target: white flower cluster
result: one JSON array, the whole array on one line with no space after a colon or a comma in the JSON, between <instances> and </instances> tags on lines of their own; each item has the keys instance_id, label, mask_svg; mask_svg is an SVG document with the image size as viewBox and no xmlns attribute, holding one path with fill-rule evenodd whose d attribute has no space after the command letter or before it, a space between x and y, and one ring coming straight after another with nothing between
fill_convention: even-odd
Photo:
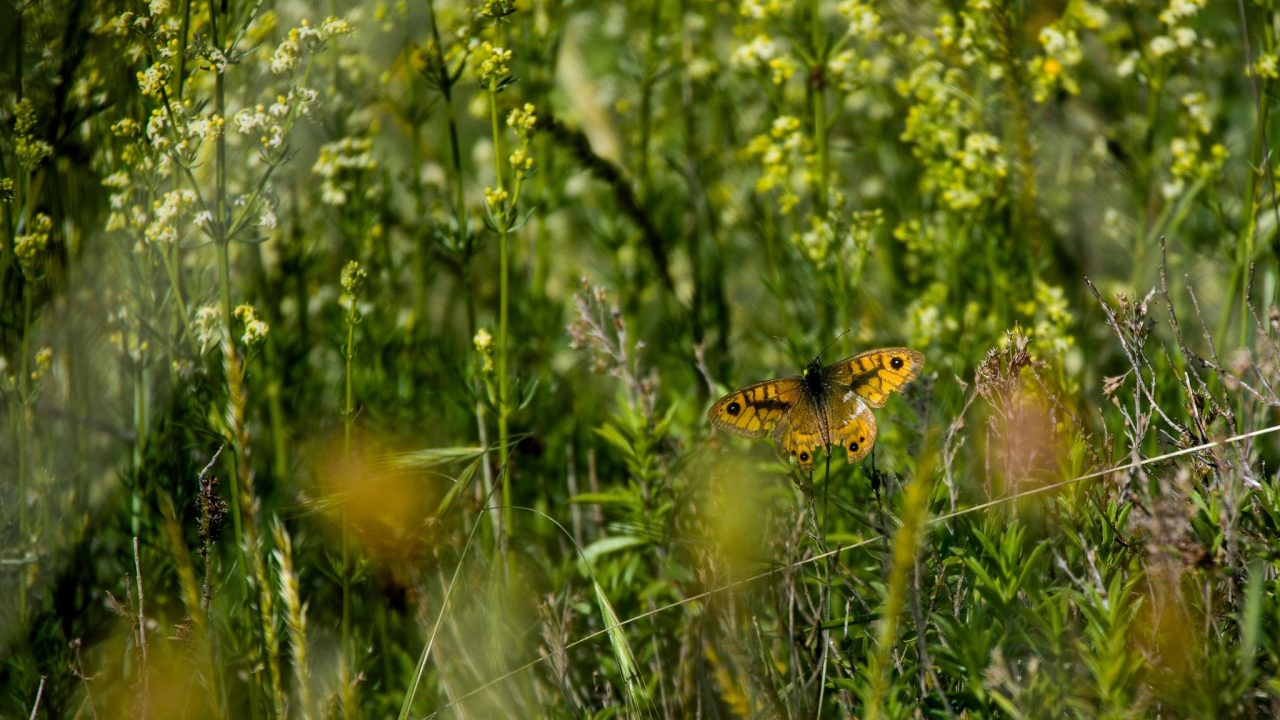
<instances>
[{"instance_id":1,"label":"white flower cluster","mask_svg":"<svg viewBox=\"0 0 1280 720\"><path fill-rule=\"evenodd\" d=\"M271 71L276 74L282 74L295 70L304 52L314 52L330 38L352 34L353 30L350 24L344 19L330 17L325 19L319 27L311 26L307 20L303 20L298 27L290 29L286 38L274 51L270 65Z\"/></svg>"},{"instance_id":2,"label":"white flower cluster","mask_svg":"<svg viewBox=\"0 0 1280 720\"><path fill-rule=\"evenodd\" d=\"M144 237L148 243L166 245L174 244L183 236L179 221L196 205L198 198L193 190L174 190L164 193L153 205L153 214L144 232Z\"/></svg>"},{"instance_id":3,"label":"white flower cluster","mask_svg":"<svg viewBox=\"0 0 1280 720\"><path fill-rule=\"evenodd\" d=\"M355 188L355 178L363 172L376 169L377 162L372 153L372 141L367 138L348 138L322 146L312 171L322 178L321 196L324 203L337 206L344 205Z\"/></svg>"}]
</instances>

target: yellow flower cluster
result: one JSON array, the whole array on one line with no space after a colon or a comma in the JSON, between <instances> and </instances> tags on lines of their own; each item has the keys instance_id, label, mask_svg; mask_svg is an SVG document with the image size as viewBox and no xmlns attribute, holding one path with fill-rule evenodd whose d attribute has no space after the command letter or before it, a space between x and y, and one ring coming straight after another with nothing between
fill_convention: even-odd
<instances>
[{"instance_id":1,"label":"yellow flower cluster","mask_svg":"<svg viewBox=\"0 0 1280 720\"><path fill-rule=\"evenodd\" d=\"M43 265L43 261L50 247L50 235L52 228L52 219L44 213L38 213L32 218L27 232L16 236L14 244L14 254L24 275L30 278L39 275Z\"/></svg>"},{"instance_id":2,"label":"yellow flower cluster","mask_svg":"<svg viewBox=\"0 0 1280 720\"><path fill-rule=\"evenodd\" d=\"M761 171L755 185L756 192L764 194L778 189L780 209L785 214L790 213L801 200L797 188L809 186L807 171L811 162L811 152L810 145L804 133L800 119L794 116L784 115L775 119L769 132L753 138L746 148L747 156L759 158Z\"/></svg>"},{"instance_id":3,"label":"yellow flower cluster","mask_svg":"<svg viewBox=\"0 0 1280 720\"><path fill-rule=\"evenodd\" d=\"M1182 111L1180 117L1181 133L1170 141L1170 179L1161 186L1161 194L1170 201L1181 195L1189 186L1201 182L1208 182L1220 175L1229 156L1226 146L1219 142L1205 143L1212 131L1212 119L1213 111L1206 95L1201 92L1192 92L1183 95L1180 100Z\"/></svg>"},{"instance_id":4,"label":"yellow flower cluster","mask_svg":"<svg viewBox=\"0 0 1280 720\"><path fill-rule=\"evenodd\" d=\"M355 308L355 304L363 290L367 280L368 272L357 260L351 260L343 267L340 277L340 284L342 292L339 298L339 305L350 312Z\"/></svg>"},{"instance_id":5,"label":"yellow flower cluster","mask_svg":"<svg viewBox=\"0 0 1280 720\"><path fill-rule=\"evenodd\" d=\"M34 106L29 98L23 98L15 104L13 110L16 141L15 153L22 168L28 171L32 170L51 154L53 149L49 143L37 137L35 133L39 124Z\"/></svg>"},{"instance_id":6,"label":"yellow flower cluster","mask_svg":"<svg viewBox=\"0 0 1280 720\"><path fill-rule=\"evenodd\" d=\"M482 89L499 90L510 81L511 77L510 67L512 59L512 50L495 46L487 41L482 44L479 54L480 62L478 73Z\"/></svg>"},{"instance_id":7,"label":"yellow flower cluster","mask_svg":"<svg viewBox=\"0 0 1280 720\"><path fill-rule=\"evenodd\" d=\"M507 124L515 133L519 142L518 146L509 157L509 163L515 176L519 178L526 178L532 173L534 166L534 159L530 151L530 144L537 119L535 108L532 104L527 103L512 110L507 116Z\"/></svg>"},{"instance_id":8,"label":"yellow flower cluster","mask_svg":"<svg viewBox=\"0 0 1280 720\"><path fill-rule=\"evenodd\" d=\"M1058 19L1041 29L1038 38L1043 53L1029 61L1028 67L1035 101L1043 103L1051 98L1054 93L1060 90L1072 95L1078 94L1080 89L1073 73L1074 68L1080 64L1084 57L1079 33L1083 31L1099 31L1107 25L1110 16L1100 7L1084 0L1072 0Z\"/></svg>"},{"instance_id":9,"label":"yellow flower cluster","mask_svg":"<svg viewBox=\"0 0 1280 720\"><path fill-rule=\"evenodd\" d=\"M244 332L240 340L247 346L253 346L262 342L270 331L269 325L258 318L256 310L252 305L242 304L235 309L234 314L244 324Z\"/></svg>"}]
</instances>

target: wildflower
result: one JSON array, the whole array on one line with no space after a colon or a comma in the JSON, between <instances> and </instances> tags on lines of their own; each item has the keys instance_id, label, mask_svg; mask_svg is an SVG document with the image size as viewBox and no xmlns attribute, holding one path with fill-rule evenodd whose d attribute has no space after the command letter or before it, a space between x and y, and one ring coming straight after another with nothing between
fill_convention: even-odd
<instances>
[{"instance_id":1,"label":"wildflower","mask_svg":"<svg viewBox=\"0 0 1280 720\"><path fill-rule=\"evenodd\" d=\"M499 19L513 14L516 10L515 3L511 0L484 0L483 4L479 11L480 16L492 19Z\"/></svg>"},{"instance_id":2,"label":"wildflower","mask_svg":"<svg viewBox=\"0 0 1280 720\"><path fill-rule=\"evenodd\" d=\"M736 48L730 61L736 66L744 68L755 68L766 64L777 56L779 52L778 44L767 34L762 33L757 35L749 42Z\"/></svg>"},{"instance_id":3,"label":"wildflower","mask_svg":"<svg viewBox=\"0 0 1280 720\"><path fill-rule=\"evenodd\" d=\"M321 193L322 202L337 206L344 205L357 186L357 181L367 172L377 168L378 164L372 153L372 141L367 138L344 138L339 141L322 146L311 171L322 178Z\"/></svg>"},{"instance_id":4,"label":"wildflower","mask_svg":"<svg viewBox=\"0 0 1280 720\"><path fill-rule=\"evenodd\" d=\"M509 157L509 162L514 172L518 175L525 176L532 172L534 161L524 146L515 150Z\"/></svg>"},{"instance_id":5,"label":"wildflower","mask_svg":"<svg viewBox=\"0 0 1280 720\"><path fill-rule=\"evenodd\" d=\"M148 243L166 245L172 245L180 239L181 233L178 227L178 221L197 203L197 197L193 190L173 190L165 193L153 203L153 212L144 232L144 237Z\"/></svg>"},{"instance_id":6,"label":"wildflower","mask_svg":"<svg viewBox=\"0 0 1280 720\"><path fill-rule=\"evenodd\" d=\"M149 67L144 71L136 72L136 79L144 96L159 95L165 88L172 70L168 63L158 62Z\"/></svg>"},{"instance_id":7,"label":"wildflower","mask_svg":"<svg viewBox=\"0 0 1280 720\"><path fill-rule=\"evenodd\" d=\"M532 132L537 121L537 116L535 110L535 106L529 103L525 103L522 107L515 108L508 114L507 121L508 126L514 130L521 136L527 136Z\"/></svg>"},{"instance_id":8,"label":"wildflower","mask_svg":"<svg viewBox=\"0 0 1280 720\"><path fill-rule=\"evenodd\" d=\"M771 72L771 81L776 85L781 85L795 75L798 70L797 62L789 56L784 55L773 59L769 61L768 66Z\"/></svg>"},{"instance_id":9,"label":"wildflower","mask_svg":"<svg viewBox=\"0 0 1280 720\"><path fill-rule=\"evenodd\" d=\"M304 115L309 115L313 107L318 103L319 97L319 93L315 89L303 86L296 86L290 91L289 98L291 103L297 106Z\"/></svg>"},{"instance_id":10,"label":"wildflower","mask_svg":"<svg viewBox=\"0 0 1280 720\"><path fill-rule=\"evenodd\" d=\"M475 334L473 338L473 343L481 358L481 373L487 375L492 374L494 370L493 345L493 338L490 332L485 328L481 327Z\"/></svg>"},{"instance_id":11,"label":"wildflower","mask_svg":"<svg viewBox=\"0 0 1280 720\"><path fill-rule=\"evenodd\" d=\"M53 348L46 346L37 351L35 357L35 366L31 373L30 378L32 382L39 382L51 367L53 356Z\"/></svg>"},{"instance_id":12,"label":"wildflower","mask_svg":"<svg viewBox=\"0 0 1280 720\"><path fill-rule=\"evenodd\" d=\"M13 108L14 124L14 130L17 135L28 135L39 125L34 106L29 98L23 98L16 103Z\"/></svg>"},{"instance_id":13,"label":"wildflower","mask_svg":"<svg viewBox=\"0 0 1280 720\"><path fill-rule=\"evenodd\" d=\"M44 213L38 213L31 221L29 225L29 232L17 235L13 247L15 256L24 275L31 277L38 275L44 258L50 247L50 235L52 228L52 219Z\"/></svg>"},{"instance_id":14,"label":"wildflower","mask_svg":"<svg viewBox=\"0 0 1280 720\"><path fill-rule=\"evenodd\" d=\"M136 121L131 118L124 118L111 126L111 132L118 137L127 138L136 137L140 131L140 127Z\"/></svg>"},{"instance_id":15,"label":"wildflower","mask_svg":"<svg viewBox=\"0 0 1280 720\"><path fill-rule=\"evenodd\" d=\"M1160 13L1159 18L1161 23L1171 27L1177 25L1198 13L1206 5L1206 0L1172 0L1166 9Z\"/></svg>"},{"instance_id":16,"label":"wildflower","mask_svg":"<svg viewBox=\"0 0 1280 720\"><path fill-rule=\"evenodd\" d=\"M508 49L494 46L490 43L486 42L481 48L479 55L481 62L478 73L482 89L499 90L511 80L510 65L512 58L512 52Z\"/></svg>"},{"instance_id":17,"label":"wildflower","mask_svg":"<svg viewBox=\"0 0 1280 720\"><path fill-rule=\"evenodd\" d=\"M831 224L823 219L816 216L809 216L810 229L804 233L793 236L793 242L811 263L820 268L825 267L830 258L835 232Z\"/></svg>"},{"instance_id":18,"label":"wildflower","mask_svg":"<svg viewBox=\"0 0 1280 720\"><path fill-rule=\"evenodd\" d=\"M255 133L260 128L267 124L267 119L265 111L265 107L259 104L252 110L246 108L238 111L232 118L236 124L238 132L246 135Z\"/></svg>"},{"instance_id":19,"label":"wildflower","mask_svg":"<svg viewBox=\"0 0 1280 720\"><path fill-rule=\"evenodd\" d=\"M780 190L779 202L782 213L789 213L800 200L793 181L797 170L807 166L810 161L808 144L803 132L800 120L793 116L780 116L774 120L769 133L753 138L746 150L748 156L759 156L761 163L761 173L756 182L755 188L758 193L764 194L776 189Z\"/></svg>"},{"instance_id":20,"label":"wildflower","mask_svg":"<svg viewBox=\"0 0 1280 720\"><path fill-rule=\"evenodd\" d=\"M742 17L754 20L768 20L780 17L788 5L780 0L746 0L739 6L739 11Z\"/></svg>"},{"instance_id":21,"label":"wildflower","mask_svg":"<svg viewBox=\"0 0 1280 720\"><path fill-rule=\"evenodd\" d=\"M244 325L244 333L241 339L246 346L252 346L264 340L270 329L268 324L258 318L256 311L251 305L243 304L235 309L234 314Z\"/></svg>"},{"instance_id":22,"label":"wildflower","mask_svg":"<svg viewBox=\"0 0 1280 720\"><path fill-rule=\"evenodd\" d=\"M353 309L355 302L362 292L367 280L368 272L355 260L350 260L341 271L340 282L343 291L338 301L342 307L349 310Z\"/></svg>"},{"instance_id":23,"label":"wildflower","mask_svg":"<svg viewBox=\"0 0 1280 720\"><path fill-rule=\"evenodd\" d=\"M879 38L881 31L881 18L872 6L860 0L844 0L838 4L837 11L841 17L845 18L849 23L847 34L869 42Z\"/></svg>"},{"instance_id":24,"label":"wildflower","mask_svg":"<svg viewBox=\"0 0 1280 720\"><path fill-rule=\"evenodd\" d=\"M326 40L332 38L354 34L354 29L349 22L345 19L332 16L327 16L322 23L320 30L322 38Z\"/></svg>"},{"instance_id":25,"label":"wildflower","mask_svg":"<svg viewBox=\"0 0 1280 720\"><path fill-rule=\"evenodd\" d=\"M29 171L33 169L52 154L53 148L48 142L36 137L34 133L38 125L38 121L34 107L29 98L24 98L15 104L13 110L16 141L15 153L22 168Z\"/></svg>"},{"instance_id":26,"label":"wildflower","mask_svg":"<svg viewBox=\"0 0 1280 720\"><path fill-rule=\"evenodd\" d=\"M229 62L226 56L220 49L211 47L206 49L203 54L208 63L208 69L219 75L224 73Z\"/></svg>"},{"instance_id":27,"label":"wildflower","mask_svg":"<svg viewBox=\"0 0 1280 720\"><path fill-rule=\"evenodd\" d=\"M212 140L220 135L224 125L224 121L222 117L216 114L212 114L207 116L202 116L192 119L187 126L187 130L190 135L204 141Z\"/></svg>"},{"instance_id":28,"label":"wildflower","mask_svg":"<svg viewBox=\"0 0 1280 720\"><path fill-rule=\"evenodd\" d=\"M868 60L858 58L857 53L852 50L844 50L833 56L827 63L827 73L834 85L840 89L847 92L855 89L861 85L872 72L872 63Z\"/></svg>"},{"instance_id":29,"label":"wildflower","mask_svg":"<svg viewBox=\"0 0 1280 720\"><path fill-rule=\"evenodd\" d=\"M220 338L221 324L221 314L218 308L212 305L201 306L196 312L193 322L193 331L202 353Z\"/></svg>"},{"instance_id":30,"label":"wildflower","mask_svg":"<svg viewBox=\"0 0 1280 720\"><path fill-rule=\"evenodd\" d=\"M1202 92L1191 92L1184 95L1179 99L1193 128L1202 134L1209 134L1212 128L1212 111L1206 95Z\"/></svg>"},{"instance_id":31,"label":"wildflower","mask_svg":"<svg viewBox=\"0 0 1280 720\"><path fill-rule=\"evenodd\" d=\"M1167 36L1162 35L1156 37L1151 40L1148 46L1151 53L1157 58L1165 56L1177 49L1177 45L1175 41Z\"/></svg>"},{"instance_id":32,"label":"wildflower","mask_svg":"<svg viewBox=\"0 0 1280 720\"><path fill-rule=\"evenodd\" d=\"M299 59L299 49L295 40L291 38L282 42L273 53L269 67L272 73L279 75L290 71L296 67Z\"/></svg>"},{"instance_id":33,"label":"wildflower","mask_svg":"<svg viewBox=\"0 0 1280 720\"><path fill-rule=\"evenodd\" d=\"M111 334L109 340L115 345L119 346L123 354L134 363L141 363L149 349L149 342L141 339L135 331L123 332L117 331Z\"/></svg>"},{"instance_id":34,"label":"wildflower","mask_svg":"<svg viewBox=\"0 0 1280 720\"><path fill-rule=\"evenodd\" d=\"M502 207L510 198L509 194L505 189L486 187L484 193L486 204L492 209L496 211Z\"/></svg>"},{"instance_id":35,"label":"wildflower","mask_svg":"<svg viewBox=\"0 0 1280 720\"><path fill-rule=\"evenodd\" d=\"M1125 78L1132 76L1136 68L1139 59L1139 55L1135 50L1126 54L1116 66L1116 73L1118 77Z\"/></svg>"},{"instance_id":36,"label":"wildflower","mask_svg":"<svg viewBox=\"0 0 1280 720\"><path fill-rule=\"evenodd\" d=\"M1258 56L1252 66L1252 71L1255 76L1267 79L1275 79L1279 77L1277 55L1274 53L1265 53Z\"/></svg>"}]
</instances>

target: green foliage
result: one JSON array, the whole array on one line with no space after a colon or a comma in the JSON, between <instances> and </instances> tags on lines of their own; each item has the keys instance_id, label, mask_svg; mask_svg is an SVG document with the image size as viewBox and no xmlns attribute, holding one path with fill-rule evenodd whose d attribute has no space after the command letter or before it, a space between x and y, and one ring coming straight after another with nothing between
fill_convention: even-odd
<instances>
[{"instance_id":1,"label":"green foliage","mask_svg":"<svg viewBox=\"0 0 1280 720\"><path fill-rule=\"evenodd\" d=\"M886 2L863 0L709 2L521 0L330 3L333 17L304 17L305 3L55 0L0 6L0 289L0 717L1141 717L1274 716L1280 706L1280 442L1269 431L1280 418L1280 209L1275 180L1277 8L1186 0ZM703 412L723 391L874 346L904 344L925 353L925 373L878 411L876 452L857 468L837 457L809 477L761 443L711 433Z\"/></svg>"}]
</instances>

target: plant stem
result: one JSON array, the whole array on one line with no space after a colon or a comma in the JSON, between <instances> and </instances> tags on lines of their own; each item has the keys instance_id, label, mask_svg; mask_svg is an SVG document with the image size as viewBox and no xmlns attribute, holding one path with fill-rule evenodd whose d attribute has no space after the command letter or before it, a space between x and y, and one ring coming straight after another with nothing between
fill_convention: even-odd
<instances>
[{"instance_id":1,"label":"plant stem","mask_svg":"<svg viewBox=\"0 0 1280 720\"><path fill-rule=\"evenodd\" d=\"M348 718L355 717L357 711L351 687L349 668L354 656L350 619L352 574L349 530L346 498L345 493L340 506L342 610L341 622L342 664L343 686L341 691L344 717ZM356 298L353 293L347 316L347 332L344 352L345 362L344 369L343 458L349 474L352 466L351 452L354 408L353 379L354 335L356 320Z\"/></svg>"},{"instance_id":2,"label":"plant stem","mask_svg":"<svg viewBox=\"0 0 1280 720\"><path fill-rule=\"evenodd\" d=\"M496 351L499 390L498 395L498 451L502 460L500 471L502 483L502 514L503 522L502 543L504 554L509 545L512 528L512 509L509 462L509 436L508 419L510 412L510 392L508 370L509 284L509 250L510 214L503 209L497 219L499 239L499 326ZM490 116L494 150L495 189L500 193L504 189L502 167L502 148L497 99L498 86L497 79L490 82Z\"/></svg>"},{"instance_id":3,"label":"plant stem","mask_svg":"<svg viewBox=\"0 0 1280 720\"><path fill-rule=\"evenodd\" d=\"M827 132L826 103L826 64L825 29L822 23L819 0L810 0L810 26L814 68L811 68L809 88L812 106L814 143L818 157L818 180L815 187L814 214L825 220L829 202L829 169L830 163Z\"/></svg>"},{"instance_id":4,"label":"plant stem","mask_svg":"<svg viewBox=\"0 0 1280 720\"><path fill-rule=\"evenodd\" d=\"M30 428L29 348L32 319L32 300L33 288L29 282L23 284L23 321L22 338L19 349L20 357L16 391L18 395L17 410L19 416L17 420L17 457L20 546L27 549L29 541L29 520L27 512L28 502L28 459L29 445L28 432ZM19 605L19 622L25 622L28 602L28 579L25 572L20 580Z\"/></svg>"}]
</instances>

